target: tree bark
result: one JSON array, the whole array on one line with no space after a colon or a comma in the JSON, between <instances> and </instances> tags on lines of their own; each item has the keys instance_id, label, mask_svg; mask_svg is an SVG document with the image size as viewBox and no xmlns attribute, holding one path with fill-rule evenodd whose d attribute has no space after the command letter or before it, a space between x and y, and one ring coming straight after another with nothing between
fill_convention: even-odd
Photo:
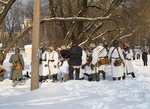
<instances>
[{"instance_id":1,"label":"tree bark","mask_svg":"<svg viewBox=\"0 0 150 109\"><path fill-rule=\"evenodd\" d=\"M9 0L7 4L6 2L5 6L4 4L1 5L4 5L4 9L2 13L0 15L0 22L1 24L6 15L12 5L16 0ZM2 3L2 2L1 1L1 3Z\"/></svg>"}]
</instances>

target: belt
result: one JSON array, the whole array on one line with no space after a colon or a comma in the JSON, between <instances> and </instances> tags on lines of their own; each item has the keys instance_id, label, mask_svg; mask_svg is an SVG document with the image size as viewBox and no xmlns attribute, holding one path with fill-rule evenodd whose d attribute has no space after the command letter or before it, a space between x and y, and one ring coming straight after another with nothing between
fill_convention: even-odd
<instances>
[{"instance_id":1,"label":"belt","mask_svg":"<svg viewBox=\"0 0 150 109\"><path fill-rule=\"evenodd\" d=\"M54 60L49 60L50 62L54 62Z\"/></svg>"},{"instance_id":2,"label":"belt","mask_svg":"<svg viewBox=\"0 0 150 109\"><path fill-rule=\"evenodd\" d=\"M98 57L101 58L105 58L103 57Z\"/></svg>"},{"instance_id":3,"label":"belt","mask_svg":"<svg viewBox=\"0 0 150 109\"><path fill-rule=\"evenodd\" d=\"M116 57L114 57L110 57L114 59L119 59L119 57L114 58Z\"/></svg>"},{"instance_id":4,"label":"belt","mask_svg":"<svg viewBox=\"0 0 150 109\"><path fill-rule=\"evenodd\" d=\"M127 60L131 61L131 59L125 58Z\"/></svg>"}]
</instances>

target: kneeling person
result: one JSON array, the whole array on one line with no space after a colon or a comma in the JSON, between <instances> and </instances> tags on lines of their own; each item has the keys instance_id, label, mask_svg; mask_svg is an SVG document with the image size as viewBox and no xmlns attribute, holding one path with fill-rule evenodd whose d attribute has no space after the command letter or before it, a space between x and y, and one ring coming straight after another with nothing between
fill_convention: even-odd
<instances>
[{"instance_id":1,"label":"kneeling person","mask_svg":"<svg viewBox=\"0 0 150 109\"><path fill-rule=\"evenodd\" d=\"M0 81L3 81L3 77L6 73L6 69L1 65L0 66Z\"/></svg>"}]
</instances>

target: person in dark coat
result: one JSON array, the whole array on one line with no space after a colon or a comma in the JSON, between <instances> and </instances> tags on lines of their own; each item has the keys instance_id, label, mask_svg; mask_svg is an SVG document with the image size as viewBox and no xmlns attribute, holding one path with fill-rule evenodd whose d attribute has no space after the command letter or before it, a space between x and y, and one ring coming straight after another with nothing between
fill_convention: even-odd
<instances>
[{"instance_id":1,"label":"person in dark coat","mask_svg":"<svg viewBox=\"0 0 150 109\"><path fill-rule=\"evenodd\" d=\"M69 79L72 80L73 80L73 73L75 69L76 79L77 80L79 80L80 68L82 61L82 49L79 45L78 47L78 41L75 39L73 39L72 42L72 47L70 48L68 54L63 58L68 58L69 60L68 59L69 69Z\"/></svg>"},{"instance_id":2,"label":"person in dark coat","mask_svg":"<svg viewBox=\"0 0 150 109\"><path fill-rule=\"evenodd\" d=\"M146 66L147 66L148 56L147 57L148 54L146 50L144 49L143 53L142 54L143 65Z\"/></svg>"},{"instance_id":3,"label":"person in dark coat","mask_svg":"<svg viewBox=\"0 0 150 109\"><path fill-rule=\"evenodd\" d=\"M18 48L15 49L15 54L12 54L9 60L9 61L11 64L10 78L12 81L12 87L15 87L16 83L15 84L16 80L18 80L18 85L23 85L22 81L23 75L22 74L22 70L24 70L24 60L22 54L20 54L20 49Z\"/></svg>"}]
</instances>

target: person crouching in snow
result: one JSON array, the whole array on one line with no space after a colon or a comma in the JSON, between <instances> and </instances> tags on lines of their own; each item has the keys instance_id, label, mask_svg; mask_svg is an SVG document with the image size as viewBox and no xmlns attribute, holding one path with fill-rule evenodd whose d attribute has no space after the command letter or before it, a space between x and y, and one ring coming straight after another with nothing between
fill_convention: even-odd
<instances>
[{"instance_id":1,"label":"person crouching in snow","mask_svg":"<svg viewBox=\"0 0 150 109\"><path fill-rule=\"evenodd\" d=\"M0 82L3 81L3 77L6 73L6 69L0 64Z\"/></svg>"},{"instance_id":2,"label":"person crouching in snow","mask_svg":"<svg viewBox=\"0 0 150 109\"><path fill-rule=\"evenodd\" d=\"M63 81L61 82L66 82L69 78L68 73L69 75L69 69L68 71L69 68L68 61L69 60L63 57L68 54L68 50L67 50L66 46L62 45L61 48L60 52L60 56L59 69L59 74L58 72L60 82Z\"/></svg>"}]
</instances>

